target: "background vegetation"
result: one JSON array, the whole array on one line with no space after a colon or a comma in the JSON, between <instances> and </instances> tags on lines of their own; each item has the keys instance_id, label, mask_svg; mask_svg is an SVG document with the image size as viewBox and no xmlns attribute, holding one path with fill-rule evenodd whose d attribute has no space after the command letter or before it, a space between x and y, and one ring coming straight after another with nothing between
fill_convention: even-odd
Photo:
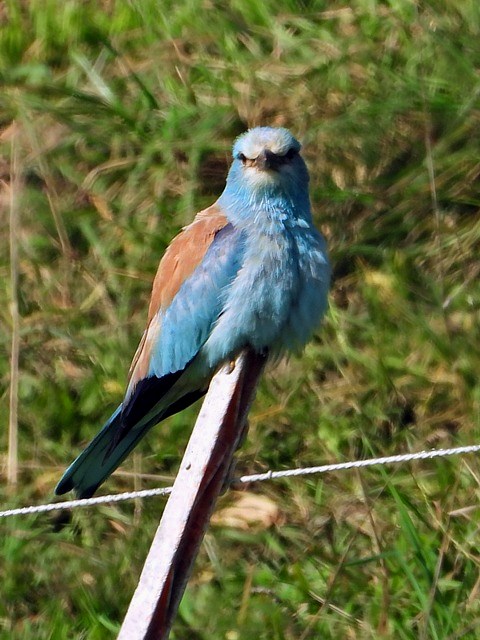
<instances>
[{"instance_id":1,"label":"background vegetation","mask_svg":"<svg viewBox=\"0 0 480 640\"><path fill-rule=\"evenodd\" d=\"M280 124L290 127L304 143L316 220L328 238L335 273L328 318L302 357L292 359L264 379L252 412L250 434L239 455L239 472L278 469L480 441L479 180L480 6L477 0L446 0L442 2L282 0L132 0L128 2L62 0L7 1L0 14L2 224L0 228L0 420L2 424L2 507L49 501L59 475L121 399L128 367L144 324L150 285L161 253L176 231L222 191L233 137L254 124ZM225 495L203 546L171 637L180 640L302 640L322 638L450 639L480 637L479 460L467 457L251 486L246 494ZM14 639L108 639L116 636L163 506L161 499L1 522L0 638ZM108 492L158 485L173 478L196 413L193 408L160 427L104 488ZM7 425L18 398L19 478L15 487L7 485ZM19 342L19 380L10 360L12 337Z\"/></svg>"}]
</instances>

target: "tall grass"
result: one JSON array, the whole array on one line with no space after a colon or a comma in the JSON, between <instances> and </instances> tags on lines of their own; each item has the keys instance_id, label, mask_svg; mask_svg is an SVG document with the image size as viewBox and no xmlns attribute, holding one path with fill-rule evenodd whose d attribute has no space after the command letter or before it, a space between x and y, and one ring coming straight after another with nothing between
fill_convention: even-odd
<instances>
[{"instance_id":1,"label":"tall grass","mask_svg":"<svg viewBox=\"0 0 480 640\"><path fill-rule=\"evenodd\" d=\"M18 256L19 362L18 396L19 478L15 495L2 492L5 506L47 501L62 470L98 428L122 396L128 366L144 324L150 284L162 252L176 231L222 191L232 139L251 124L288 125L302 141L312 177L311 190L316 220L327 236L336 272L328 318L304 354L266 376L253 409L249 437L239 454L239 471L246 472L478 441L480 406L479 164L480 4L470 1L414 4L410 2L235 1L228 6L218 2L89 2L33 0L6 3L0 37L0 103L4 224L0 229L1 301L0 416L4 416L3 465L6 479L9 391L15 384L9 360L12 337L8 203L12 169L9 149L14 134L17 158ZM272 484L249 489L267 497L275 507L275 524L251 523L246 513L230 527L221 509L238 499L233 492L222 499L216 525L209 530L173 631L173 638L292 640L326 638L479 638L478 461L470 457ZM41 516L2 521L0 638L115 638L163 504L153 500L47 518ZM196 408L176 416L156 432L108 483L108 491L155 485L174 476Z\"/></svg>"}]
</instances>

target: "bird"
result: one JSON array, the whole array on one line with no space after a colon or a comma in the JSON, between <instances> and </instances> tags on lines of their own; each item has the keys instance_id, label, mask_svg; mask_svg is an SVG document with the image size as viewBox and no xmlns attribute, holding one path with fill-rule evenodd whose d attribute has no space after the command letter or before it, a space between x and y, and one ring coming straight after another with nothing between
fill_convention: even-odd
<instances>
[{"instance_id":1,"label":"bird","mask_svg":"<svg viewBox=\"0 0 480 640\"><path fill-rule=\"evenodd\" d=\"M90 497L122 462L145 434L156 424L192 404L206 393L210 380L220 367L234 360L246 347L274 362L288 352L301 350L310 338L326 312L331 270L325 239L313 224L309 193L309 173L301 152L301 145L287 128L260 126L249 129L235 140L225 188L215 203L198 213L191 224L183 228L166 249L155 276L148 312L147 325L131 364L123 400L88 446L65 471L55 490L59 496L73 489L79 498Z\"/></svg>"}]
</instances>

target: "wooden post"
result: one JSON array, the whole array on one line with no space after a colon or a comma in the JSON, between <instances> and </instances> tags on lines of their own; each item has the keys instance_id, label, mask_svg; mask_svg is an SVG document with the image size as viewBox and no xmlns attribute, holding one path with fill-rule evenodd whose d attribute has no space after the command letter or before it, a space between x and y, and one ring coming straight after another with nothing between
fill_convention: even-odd
<instances>
[{"instance_id":1,"label":"wooden post","mask_svg":"<svg viewBox=\"0 0 480 640\"><path fill-rule=\"evenodd\" d=\"M118 640L163 640L167 639L196 556L218 496L223 488L232 465L234 454L242 439L246 426L247 415L260 376L267 358L247 349L237 359L234 367L225 366L213 378L193 430L175 482L145 563L140 579L118 636Z\"/></svg>"}]
</instances>

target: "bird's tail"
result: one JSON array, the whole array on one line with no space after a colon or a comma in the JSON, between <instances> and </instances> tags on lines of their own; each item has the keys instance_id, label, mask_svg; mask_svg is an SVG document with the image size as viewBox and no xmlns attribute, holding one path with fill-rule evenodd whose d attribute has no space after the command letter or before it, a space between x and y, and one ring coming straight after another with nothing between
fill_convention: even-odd
<instances>
[{"instance_id":1,"label":"bird's tail","mask_svg":"<svg viewBox=\"0 0 480 640\"><path fill-rule=\"evenodd\" d=\"M65 472L55 489L57 495L63 494L73 489L79 498L91 497L101 483L117 468L139 441L151 427L153 420L141 427L132 429L119 441L115 445L116 436L120 428L122 405L120 405L112 415L97 435L87 447L73 462Z\"/></svg>"}]
</instances>

